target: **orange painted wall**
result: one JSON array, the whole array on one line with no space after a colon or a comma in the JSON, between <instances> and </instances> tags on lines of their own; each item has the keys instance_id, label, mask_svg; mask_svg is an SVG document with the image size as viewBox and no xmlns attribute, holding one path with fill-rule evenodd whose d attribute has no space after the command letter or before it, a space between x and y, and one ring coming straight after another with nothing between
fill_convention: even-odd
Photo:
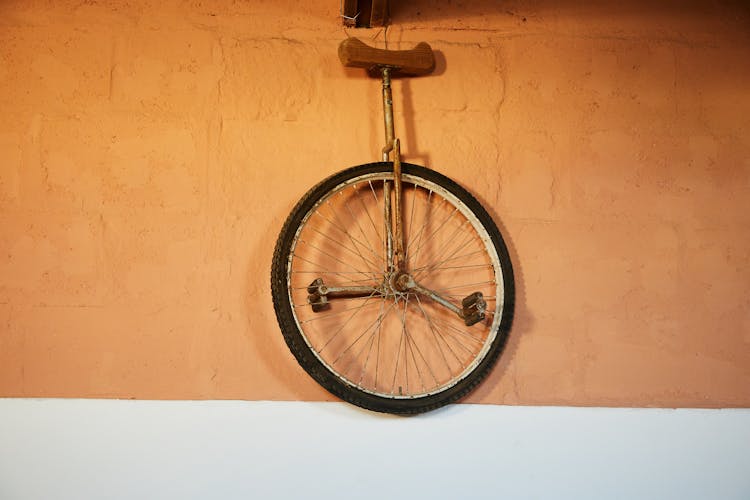
<instances>
[{"instance_id":1,"label":"orange painted wall","mask_svg":"<svg viewBox=\"0 0 750 500\"><path fill-rule=\"evenodd\" d=\"M318 180L345 167L378 159L382 130L377 82L339 65L335 49L346 33L338 22L338 1L161 2L67 1L52 2L3 1L0 10L0 397L218 398L331 400L295 363L276 326L268 288L272 245L283 221L297 199ZM750 402L750 10L745 6L710 2L656 7L657 2L446 2L422 0L395 6L388 39L392 46L428 41L440 54L437 75L395 83L396 126L408 161L430 165L468 187L492 211L511 248L519 291L516 318L507 350L491 376L468 401L490 403L643 406L748 406ZM382 44L380 30L349 32Z\"/></svg>"}]
</instances>

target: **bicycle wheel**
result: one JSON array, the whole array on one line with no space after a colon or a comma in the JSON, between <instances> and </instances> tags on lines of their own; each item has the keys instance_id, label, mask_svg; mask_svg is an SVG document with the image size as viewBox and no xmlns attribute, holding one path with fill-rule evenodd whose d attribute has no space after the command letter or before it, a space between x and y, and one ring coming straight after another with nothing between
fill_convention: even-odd
<instances>
[{"instance_id":1,"label":"bicycle wheel","mask_svg":"<svg viewBox=\"0 0 750 500\"><path fill-rule=\"evenodd\" d=\"M395 286L396 273L386 263L385 191L392 183L392 163L382 162L357 166L331 176L312 188L296 205L283 226L275 247L271 277L272 293L277 320L289 348L305 371L329 392L350 403L375 411L403 414L426 412L462 398L483 380L502 351L512 320L514 301L514 281L508 251L494 222L476 199L449 178L423 167L402 163L402 209L405 271L418 289Z\"/></svg>"}]
</instances>

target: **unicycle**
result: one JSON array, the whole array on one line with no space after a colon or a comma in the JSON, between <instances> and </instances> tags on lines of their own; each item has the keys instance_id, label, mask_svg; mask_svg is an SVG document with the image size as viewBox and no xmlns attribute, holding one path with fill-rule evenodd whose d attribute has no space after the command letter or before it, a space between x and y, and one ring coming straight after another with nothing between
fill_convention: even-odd
<instances>
[{"instance_id":1,"label":"unicycle","mask_svg":"<svg viewBox=\"0 0 750 500\"><path fill-rule=\"evenodd\" d=\"M303 369L326 390L345 401L370 410L399 414L413 414L432 410L463 398L487 376L503 349L512 321L514 302L514 279L508 251L498 228L481 204L464 188L433 169L401 162L400 143L394 133L391 76L420 76L434 71L435 57L429 45L421 42L413 50L396 51L373 48L352 37L339 45L339 56L344 66L361 67L382 80L385 140L381 161L352 167L330 176L309 190L290 212L276 243L271 270L271 288L276 317L287 345Z\"/></svg>"}]
</instances>

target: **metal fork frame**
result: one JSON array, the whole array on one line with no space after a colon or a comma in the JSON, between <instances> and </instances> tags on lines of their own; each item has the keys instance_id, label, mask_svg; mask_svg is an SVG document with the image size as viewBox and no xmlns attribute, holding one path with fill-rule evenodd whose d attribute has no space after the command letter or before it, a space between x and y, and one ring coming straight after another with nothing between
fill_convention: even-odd
<instances>
[{"instance_id":1,"label":"metal fork frame","mask_svg":"<svg viewBox=\"0 0 750 500\"><path fill-rule=\"evenodd\" d=\"M389 161L391 154L393 155L393 207L391 215L390 186L386 184L384 212L386 240L386 249L388 272L403 271L405 267L404 252L403 227L401 213L401 199L402 195L401 174L400 141L395 136L393 114L393 105L391 85L391 67L382 67L382 90L384 117L385 141L386 143L382 150L383 161Z\"/></svg>"},{"instance_id":2,"label":"metal fork frame","mask_svg":"<svg viewBox=\"0 0 750 500\"><path fill-rule=\"evenodd\" d=\"M331 287L325 286L321 280L314 281L308 288L309 295L308 301L320 310L327 306L328 298L340 297L344 298L382 296L399 293L414 292L429 298L456 314L469 326L483 319L486 305L480 294L478 298L467 303L468 297L460 306L453 303L436 292L424 287L413 279L408 273L405 257L402 212L402 179L400 149L400 140L394 136L393 104L391 85L391 71L396 68L381 66L384 119L385 145L382 149L382 160L388 162L393 156L393 177L391 182L385 181L383 194L384 234L384 250L386 257L385 279L382 285L371 287Z\"/></svg>"}]
</instances>

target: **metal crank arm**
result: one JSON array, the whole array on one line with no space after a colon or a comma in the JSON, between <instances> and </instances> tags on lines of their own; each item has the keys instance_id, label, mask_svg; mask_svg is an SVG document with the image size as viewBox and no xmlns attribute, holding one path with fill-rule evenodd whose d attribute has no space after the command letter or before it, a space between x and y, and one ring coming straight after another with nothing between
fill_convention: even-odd
<instances>
[{"instance_id":1,"label":"metal crank arm","mask_svg":"<svg viewBox=\"0 0 750 500\"><path fill-rule=\"evenodd\" d=\"M329 299L336 298L357 298L378 296L383 293L380 288L372 286L326 286L321 278L317 278L307 287L308 295L308 303L312 306L313 312L319 312L330 308Z\"/></svg>"},{"instance_id":2,"label":"metal crank arm","mask_svg":"<svg viewBox=\"0 0 750 500\"><path fill-rule=\"evenodd\" d=\"M412 291L429 298L453 312L462 319L467 326L471 326L485 319L486 303L481 292L474 292L463 299L460 306L453 303L436 292L424 287L418 283L409 274L403 274L396 279L396 286L399 290L406 291Z\"/></svg>"}]
</instances>

